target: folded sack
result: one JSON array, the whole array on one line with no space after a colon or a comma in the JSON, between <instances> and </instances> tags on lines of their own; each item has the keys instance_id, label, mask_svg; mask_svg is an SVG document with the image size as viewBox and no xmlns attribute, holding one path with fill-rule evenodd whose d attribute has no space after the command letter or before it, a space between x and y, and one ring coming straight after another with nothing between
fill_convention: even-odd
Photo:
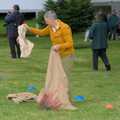
<instances>
[{"instance_id":1,"label":"folded sack","mask_svg":"<svg viewBox=\"0 0 120 120\"><path fill-rule=\"evenodd\" d=\"M27 102L31 101L32 100L36 100L36 96L37 97L35 94L27 92L25 92L21 93L9 94L7 96L7 99L12 101L16 103Z\"/></svg>"}]
</instances>

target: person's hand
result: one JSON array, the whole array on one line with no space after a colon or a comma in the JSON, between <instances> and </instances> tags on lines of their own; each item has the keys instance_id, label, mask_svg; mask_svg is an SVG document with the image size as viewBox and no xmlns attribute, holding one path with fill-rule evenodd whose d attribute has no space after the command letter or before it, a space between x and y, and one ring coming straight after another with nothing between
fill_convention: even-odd
<instances>
[{"instance_id":1,"label":"person's hand","mask_svg":"<svg viewBox=\"0 0 120 120\"><path fill-rule=\"evenodd\" d=\"M28 30L31 28L26 24L24 24L25 28Z\"/></svg>"},{"instance_id":2,"label":"person's hand","mask_svg":"<svg viewBox=\"0 0 120 120\"><path fill-rule=\"evenodd\" d=\"M8 11L8 15L9 15L13 12L10 11Z\"/></svg>"},{"instance_id":3,"label":"person's hand","mask_svg":"<svg viewBox=\"0 0 120 120\"><path fill-rule=\"evenodd\" d=\"M53 48L54 51L58 52L60 48L60 45L54 45Z\"/></svg>"}]
</instances>

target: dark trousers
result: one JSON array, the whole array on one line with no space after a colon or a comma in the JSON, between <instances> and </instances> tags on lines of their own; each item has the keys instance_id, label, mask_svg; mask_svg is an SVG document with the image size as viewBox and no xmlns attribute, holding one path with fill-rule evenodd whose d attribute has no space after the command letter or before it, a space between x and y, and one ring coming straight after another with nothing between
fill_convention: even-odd
<instances>
[{"instance_id":1,"label":"dark trousers","mask_svg":"<svg viewBox=\"0 0 120 120\"><path fill-rule=\"evenodd\" d=\"M107 71L110 71L111 69L110 64L108 58L106 54L106 49L93 49L93 68L94 70L98 70L98 62L99 56L101 58L105 66Z\"/></svg>"},{"instance_id":2,"label":"dark trousers","mask_svg":"<svg viewBox=\"0 0 120 120\"><path fill-rule=\"evenodd\" d=\"M109 35L109 40L112 40L110 39L115 40L116 40L117 32L117 27L114 27L110 30Z\"/></svg>"},{"instance_id":3,"label":"dark trousers","mask_svg":"<svg viewBox=\"0 0 120 120\"><path fill-rule=\"evenodd\" d=\"M18 38L16 37L9 37L9 43L11 55L12 58L20 58L21 53L19 44L18 44L16 40Z\"/></svg>"}]
</instances>

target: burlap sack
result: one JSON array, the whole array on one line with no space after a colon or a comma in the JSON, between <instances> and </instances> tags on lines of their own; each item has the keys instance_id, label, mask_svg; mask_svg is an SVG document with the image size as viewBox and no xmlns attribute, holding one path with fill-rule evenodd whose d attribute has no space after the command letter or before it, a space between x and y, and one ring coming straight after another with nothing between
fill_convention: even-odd
<instances>
[{"instance_id":1,"label":"burlap sack","mask_svg":"<svg viewBox=\"0 0 120 120\"><path fill-rule=\"evenodd\" d=\"M23 24L19 26L18 29L18 35L19 35L17 39L20 46L21 54L21 58L25 58L29 57L31 53L34 46L35 45L26 38L26 34L27 30L24 24Z\"/></svg>"},{"instance_id":2,"label":"burlap sack","mask_svg":"<svg viewBox=\"0 0 120 120\"><path fill-rule=\"evenodd\" d=\"M36 100L36 96L37 97L35 94L27 92L22 92L24 93L19 93L9 94L7 95L7 99L8 99L16 103L27 102L31 101L32 100Z\"/></svg>"},{"instance_id":3,"label":"burlap sack","mask_svg":"<svg viewBox=\"0 0 120 120\"><path fill-rule=\"evenodd\" d=\"M69 90L68 79L65 73L62 63L60 55L58 53L51 49L50 55L49 58L48 67L47 71L46 78L45 88L42 90L41 91L38 97L37 98L37 102L41 105L48 108L57 109L76 109L72 104L69 98Z\"/></svg>"}]
</instances>

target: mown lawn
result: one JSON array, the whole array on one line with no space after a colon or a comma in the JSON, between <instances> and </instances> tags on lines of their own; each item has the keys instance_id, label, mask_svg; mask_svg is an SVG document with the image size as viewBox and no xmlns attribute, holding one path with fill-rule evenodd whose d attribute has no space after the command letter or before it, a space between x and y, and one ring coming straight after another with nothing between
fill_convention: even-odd
<instances>
[{"instance_id":1,"label":"mown lawn","mask_svg":"<svg viewBox=\"0 0 120 120\"><path fill-rule=\"evenodd\" d=\"M76 53L77 59L75 63L75 67L71 76L70 84L71 86L71 98L74 101L79 110L75 111L60 111L44 110L38 107L36 103L32 102L29 103L15 104L11 102L6 99L7 94L17 92L22 92L26 91L28 86L32 84L36 85L36 93L39 93L39 91L44 85L44 81L47 65L50 46L49 38L44 37L40 38L32 37L28 38L35 43L35 47L32 54L30 58L26 59L16 60L12 60L9 55L8 43L6 38L0 37L0 120L120 120L120 41L113 41L109 43L110 45L108 52L112 66L112 71L108 73L104 71L104 67L100 60L100 68L99 72L92 71L91 62L91 51L89 47L88 48L88 43L82 43L83 39L82 39L81 35L77 34L78 35L74 35L76 49ZM86 97L86 101L79 103L75 102L73 98L77 95L82 95ZM110 103L114 105L112 110L106 110L105 105Z\"/></svg>"}]
</instances>

